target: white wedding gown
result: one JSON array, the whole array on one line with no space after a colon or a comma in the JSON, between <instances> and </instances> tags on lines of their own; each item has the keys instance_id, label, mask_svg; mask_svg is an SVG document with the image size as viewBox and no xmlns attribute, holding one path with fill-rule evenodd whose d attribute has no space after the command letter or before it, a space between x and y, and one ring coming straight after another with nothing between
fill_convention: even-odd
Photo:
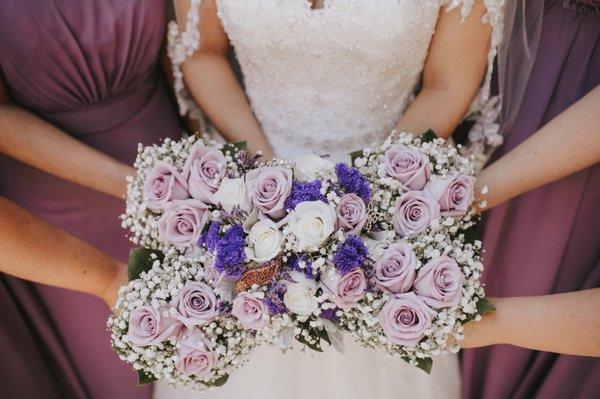
<instances>
[{"instance_id":1,"label":"white wedding gown","mask_svg":"<svg viewBox=\"0 0 600 399\"><path fill-rule=\"evenodd\" d=\"M312 9L308 0L216 0L219 16L233 46L242 69L246 90L254 112L277 155L289 157L308 152L327 154L340 161L351 151L363 148L387 136L412 99L422 71L439 14L447 0L326 0L323 9ZM351 399L374 398L453 398L459 396L460 382L457 355L447 355L436 357L431 375L379 351L362 349L346 336L346 353L342 355L331 348L324 353L290 352L284 355L278 348L258 348L247 364L234 373L223 388L203 394L171 389L163 384L156 384L155 397L159 399L184 398L269 398L303 399L336 398ZM175 66L175 84L183 112L194 107L184 87L179 66L197 47L200 39L197 29L199 0L192 0L186 30L179 32L176 24L170 27L170 55ZM459 6L466 17L474 0L451 0L450 5ZM493 116L479 121L484 138L490 136L489 129ZM481 108L490 97L486 81L478 99ZM486 0L492 21L499 10L493 7L501 2ZM491 59L497 44L492 43Z\"/></svg>"}]
</instances>

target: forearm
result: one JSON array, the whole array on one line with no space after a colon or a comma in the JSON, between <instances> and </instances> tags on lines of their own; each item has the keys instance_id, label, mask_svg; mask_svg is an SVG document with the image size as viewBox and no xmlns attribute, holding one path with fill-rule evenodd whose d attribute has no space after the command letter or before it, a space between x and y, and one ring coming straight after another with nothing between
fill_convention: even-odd
<instances>
[{"instance_id":1,"label":"forearm","mask_svg":"<svg viewBox=\"0 0 600 399\"><path fill-rule=\"evenodd\" d=\"M481 172L478 178L478 187L488 186L489 192L484 198L487 202L488 208L493 207L518 195L591 166L600 161L600 87L597 87L576 103L563 112L518 146Z\"/></svg>"},{"instance_id":2,"label":"forearm","mask_svg":"<svg viewBox=\"0 0 600 399\"><path fill-rule=\"evenodd\" d=\"M485 346L495 344L508 344L535 350L585 356L600 356L600 311L598 307L600 300L600 288L555 295L491 299L498 311L486 314L480 322L471 322L465 325L465 340L461 345L466 348Z\"/></svg>"},{"instance_id":3,"label":"forearm","mask_svg":"<svg viewBox=\"0 0 600 399\"><path fill-rule=\"evenodd\" d=\"M268 157L272 157L272 151L252 111L247 99L234 74L227 58L221 54L198 53L184 63L182 67L187 86L194 98L225 139L231 142L246 141L251 152L261 151Z\"/></svg>"},{"instance_id":4,"label":"forearm","mask_svg":"<svg viewBox=\"0 0 600 399\"><path fill-rule=\"evenodd\" d=\"M2 235L0 242L0 270L5 273L28 280L92 294L106 299L111 286L124 271L123 265L96 248L46 223L5 198L0 197L0 231Z\"/></svg>"},{"instance_id":5,"label":"forearm","mask_svg":"<svg viewBox=\"0 0 600 399\"><path fill-rule=\"evenodd\" d=\"M422 89L396 126L398 130L419 134L431 129L440 137L448 138L463 118L476 95L486 71L491 29L489 24L481 22L487 10L483 1L479 0L474 2L470 16L464 22L459 6L449 12L442 8L429 50L423 73L423 85Z\"/></svg>"},{"instance_id":6,"label":"forearm","mask_svg":"<svg viewBox=\"0 0 600 399\"><path fill-rule=\"evenodd\" d=\"M84 144L29 112L21 108L6 102L0 105L0 152L48 173L73 182L122 199L126 191L126 176L134 174L134 169Z\"/></svg>"},{"instance_id":7,"label":"forearm","mask_svg":"<svg viewBox=\"0 0 600 399\"><path fill-rule=\"evenodd\" d=\"M397 125L397 130L420 134L425 132L430 129L436 132L439 137L448 138L462 119L468 108L470 102L474 95L473 93L467 93L448 89L424 88L418 95L403 116Z\"/></svg>"}]
</instances>

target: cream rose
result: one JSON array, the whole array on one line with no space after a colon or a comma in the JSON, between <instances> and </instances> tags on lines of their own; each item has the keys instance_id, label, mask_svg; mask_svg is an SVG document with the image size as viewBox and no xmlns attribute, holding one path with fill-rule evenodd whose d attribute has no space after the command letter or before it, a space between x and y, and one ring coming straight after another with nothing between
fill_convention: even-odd
<instances>
[{"instance_id":1,"label":"cream rose","mask_svg":"<svg viewBox=\"0 0 600 399\"><path fill-rule=\"evenodd\" d=\"M294 170L297 180L304 181L310 181L315 180L319 177L318 174L324 174L333 172L335 166L334 163L313 153L308 153L294 157L293 160L295 164Z\"/></svg>"},{"instance_id":2,"label":"cream rose","mask_svg":"<svg viewBox=\"0 0 600 399\"><path fill-rule=\"evenodd\" d=\"M315 296L315 289L303 283L294 283L289 285L283 299L285 305L290 312L300 315L304 315L306 316L311 314L318 308L318 302Z\"/></svg>"},{"instance_id":3,"label":"cream rose","mask_svg":"<svg viewBox=\"0 0 600 399\"><path fill-rule=\"evenodd\" d=\"M283 236L273 221L269 219L265 219L257 222L252 227L247 238L248 246L246 249L248 258L257 262L266 262L276 257L280 252L283 240Z\"/></svg>"},{"instance_id":4,"label":"cream rose","mask_svg":"<svg viewBox=\"0 0 600 399\"><path fill-rule=\"evenodd\" d=\"M243 178L224 178L221 183L217 191L213 195L213 199L216 203L220 204L225 211L230 212L236 205L242 209L248 209L248 205L246 197L246 188Z\"/></svg>"},{"instance_id":5,"label":"cream rose","mask_svg":"<svg viewBox=\"0 0 600 399\"><path fill-rule=\"evenodd\" d=\"M298 249L301 251L316 251L323 245L334 231L337 218L335 210L329 205L321 201L307 201L297 205L294 211L290 213L288 221L291 232L295 235L298 241Z\"/></svg>"}]
</instances>

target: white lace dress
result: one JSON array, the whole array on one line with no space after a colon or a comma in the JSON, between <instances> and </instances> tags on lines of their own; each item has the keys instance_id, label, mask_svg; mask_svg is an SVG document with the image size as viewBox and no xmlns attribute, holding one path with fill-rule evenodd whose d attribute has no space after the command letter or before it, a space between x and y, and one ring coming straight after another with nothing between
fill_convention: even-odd
<instances>
[{"instance_id":1,"label":"white lace dress","mask_svg":"<svg viewBox=\"0 0 600 399\"><path fill-rule=\"evenodd\" d=\"M308 152L331 155L335 159L343 159L348 152L365 147L389 134L414 96L438 18L443 6L460 7L464 17L468 16L473 0L326 0L323 9L312 9L308 0L216 0L219 18L234 47L243 73L246 90L254 112L278 156L289 157ZM390 358L382 352L360 348L347 336L345 355L332 350L316 354L290 352L284 355L277 348L260 348L246 365L233 375L224 388L205 394L205 398L357 398L451 398L459 396L459 373L456 355L444 355L435 359L432 375L428 375L397 358ZM195 109L184 86L179 66L198 46L200 38L197 29L199 0L192 0L186 29L181 33L175 23L170 26L170 54L175 66L175 82L182 113ZM471 135L473 152L482 152L493 144L498 144L495 99L490 99L489 88L491 68L472 109L477 122ZM486 18L494 27L490 57L492 61L501 35L501 0L485 0L489 12ZM154 395L160 399L196 397L193 393L172 390L159 384Z\"/></svg>"}]
</instances>

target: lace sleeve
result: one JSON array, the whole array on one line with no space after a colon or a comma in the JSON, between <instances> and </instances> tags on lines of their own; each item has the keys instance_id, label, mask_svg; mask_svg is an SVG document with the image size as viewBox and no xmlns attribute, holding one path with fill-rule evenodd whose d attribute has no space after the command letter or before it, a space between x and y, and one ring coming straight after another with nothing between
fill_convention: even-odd
<instances>
[{"instance_id":1,"label":"lace sleeve","mask_svg":"<svg viewBox=\"0 0 600 399\"><path fill-rule=\"evenodd\" d=\"M492 76L494 69L494 63L498 53L498 49L502 42L504 30L504 10L505 0L483 0L487 10L481 22L490 24L492 29L490 48L487 59L488 63L485 78L477 96L471 105L466 118L475 122L473 127L469 133L469 144L462 150L466 154L473 155L479 168L481 168L489 158L494 150L503 143L503 137L500 132L499 118L500 114L501 100L499 96L492 96L491 89ZM469 16L476 0L442 0L442 5L446 7L447 11L460 7L463 20Z\"/></svg>"},{"instance_id":2,"label":"lace sleeve","mask_svg":"<svg viewBox=\"0 0 600 399\"><path fill-rule=\"evenodd\" d=\"M177 21L173 21L169 22L167 36L168 40L167 51L172 64L173 78L173 83L180 114L183 116L187 114L193 119L197 120L203 127L204 119L201 111L187 89L185 85L181 68L182 63L196 51L200 45L200 36L199 25L201 0L190 0L190 6L186 16L185 25L185 30L181 31Z\"/></svg>"}]
</instances>

